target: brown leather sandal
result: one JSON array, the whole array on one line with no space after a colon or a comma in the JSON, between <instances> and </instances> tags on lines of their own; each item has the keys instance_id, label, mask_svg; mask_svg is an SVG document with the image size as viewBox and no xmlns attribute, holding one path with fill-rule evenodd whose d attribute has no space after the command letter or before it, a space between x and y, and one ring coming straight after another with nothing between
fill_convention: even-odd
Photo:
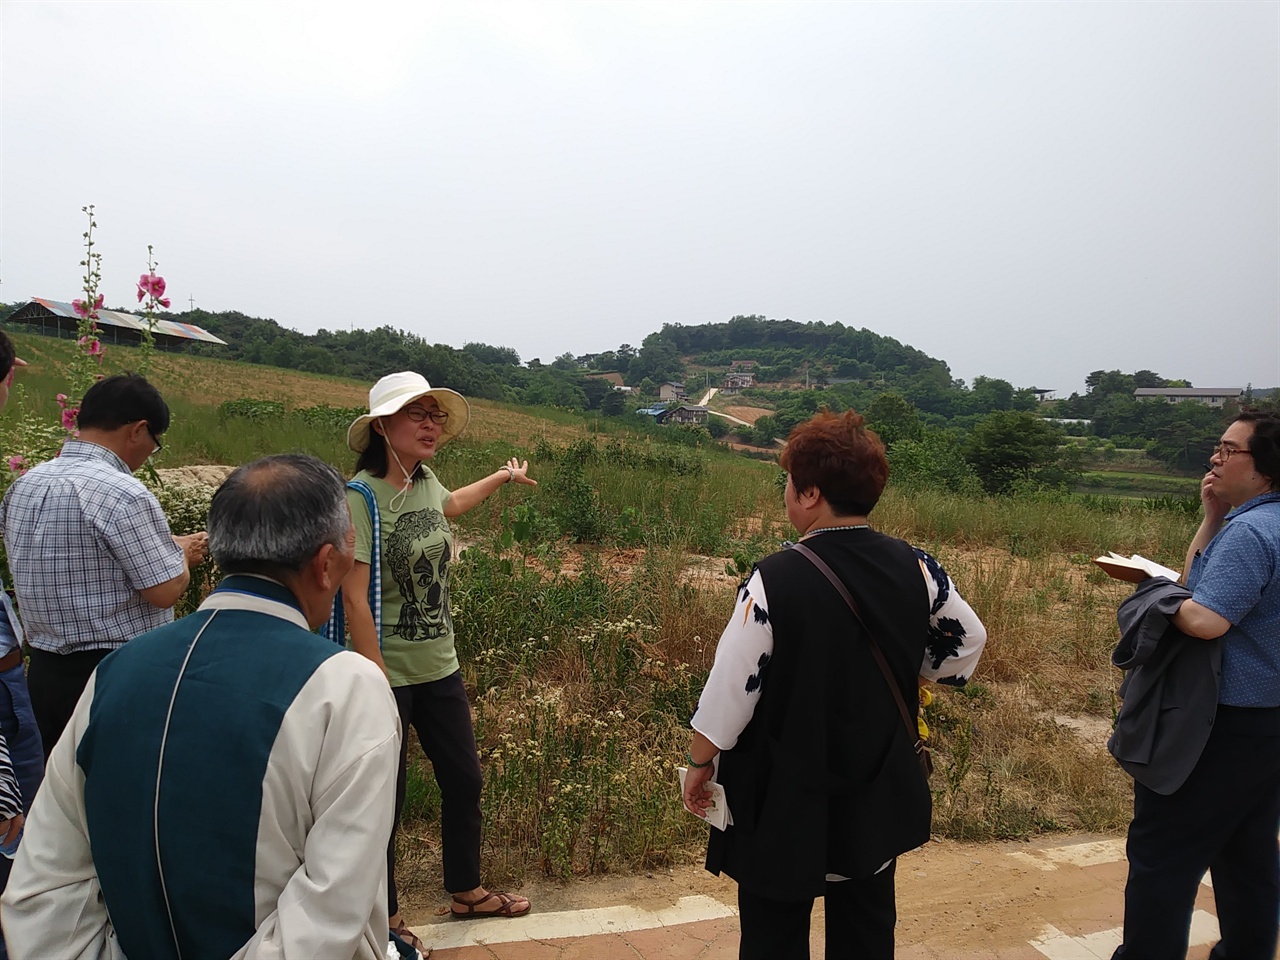
<instances>
[{"instance_id":1,"label":"brown leather sandal","mask_svg":"<svg viewBox=\"0 0 1280 960\"><path fill-rule=\"evenodd\" d=\"M396 927L390 928L393 933L415 950L425 960L429 960L432 952L432 948L427 947L407 926L402 919Z\"/></svg>"},{"instance_id":2,"label":"brown leather sandal","mask_svg":"<svg viewBox=\"0 0 1280 960\"><path fill-rule=\"evenodd\" d=\"M531 904L527 898L502 892L492 892L474 901L468 901L456 895L452 896L453 906L451 912L453 918L466 920L493 917L515 918L526 915L531 909ZM478 910L477 907L495 898L498 902L498 906L494 909ZM466 908L462 910L455 909L456 905Z\"/></svg>"}]
</instances>

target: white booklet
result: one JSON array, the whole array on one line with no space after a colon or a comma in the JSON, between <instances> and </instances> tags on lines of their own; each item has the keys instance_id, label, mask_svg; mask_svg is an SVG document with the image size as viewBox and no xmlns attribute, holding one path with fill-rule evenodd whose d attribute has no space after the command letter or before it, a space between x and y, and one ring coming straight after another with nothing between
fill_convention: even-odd
<instances>
[{"instance_id":1,"label":"white booklet","mask_svg":"<svg viewBox=\"0 0 1280 960\"><path fill-rule=\"evenodd\" d=\"M713 780L707 783L706 788L712 793L712 802L706 810L706 821L715 827L723 831L728 825L732 825L733 819L728 807L724 788ZM682 798L683 798L685 781L688 767L678 767L679 780Z\"/></svg>"},{"instance_id":2,"label":"white booklet","mask_svg":"<svg viewBox=\"0 0 1280 960\"><path fill-rule=\"evenodd\" d=\"M1099 566L1114 579L1137 583L1149 577L1165 577L1174 582L1179 582L1180 572L1166 567L1137 554L1125 557L1109 551L1106 556L1095 558L1093 562Z\"/></svg>"}]
</instances>

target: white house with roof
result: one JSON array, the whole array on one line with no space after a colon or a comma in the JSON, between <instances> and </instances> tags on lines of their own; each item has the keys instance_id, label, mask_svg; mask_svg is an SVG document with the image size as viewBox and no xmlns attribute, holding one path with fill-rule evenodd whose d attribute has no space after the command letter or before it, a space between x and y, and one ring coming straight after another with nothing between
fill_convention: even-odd
<instances>
[{"instance_id":1,"label":"white house with roof","mask_svg":"<svg viewBox=\"0 0 1280 960\"><path fill-rule=\"evenodd\" d=\"M1194 401L1213 407L1220 407L1228 401L1239 402L1245 392L1243 387L1216 388L1187 388L1138 388L1133 392L1136 399L1162 399L1168 402Z\"/></svg>"}]
</instances>

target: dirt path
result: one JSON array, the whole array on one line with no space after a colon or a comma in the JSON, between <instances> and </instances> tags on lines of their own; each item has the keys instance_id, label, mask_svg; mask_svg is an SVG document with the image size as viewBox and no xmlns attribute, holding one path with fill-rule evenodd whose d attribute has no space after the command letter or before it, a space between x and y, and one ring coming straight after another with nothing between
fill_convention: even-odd
<instances>
[{"instance_id":1,"label":"dirt path","mask_svg":"<svg viewBox=\"0 0 1280 960\"><path fill-rule=\"evenodd\" d=\"M899 859L897 877L899 923L897 937L899 958L1018 958L1022 960L1089 960L1108 957L1119 941L1126 870L1122 838L1077 834L1052 837L1029 843L970 844L938 840ZM436 945L435 960L525 960L580 957L676 958L729 959L737 954L736 890L732 882L691 866L649 874L558 883L532 882L523 889L544 919L458 923L448 920L444 898L410 899L405 905L406 918L428 945ZM1191 959L1203 958L1218 935L1211 887L1203 883L1193 924ZM814 912L814 956L821 956L823 914L820 901ZM633 914L658 918L646 929L643 920L628 920L627 906ZM522 940L518 926L528 925L531 936ZM617 924L624 932L600 932Z\"/></svg>"}]
</instances>

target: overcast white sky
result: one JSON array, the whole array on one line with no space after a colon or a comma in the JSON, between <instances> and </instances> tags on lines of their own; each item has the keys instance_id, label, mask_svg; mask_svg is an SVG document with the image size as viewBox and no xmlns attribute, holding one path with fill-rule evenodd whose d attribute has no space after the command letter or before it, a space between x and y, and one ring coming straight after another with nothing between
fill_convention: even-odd
<instances>
[{"instance_id":1,"label":"overcast white sky","mask_svg":"<svg viewBox=\"0 0 1280 960\"><path fill-rule=\"evenodd\" d=\"M1268 2L1156 3L275 3L4 2L0 7L0 301L77 296L84 204L96 203L107 305L128 305L151 242L176 303L262 315L304 331L390 324L457 347L470 340L514 347L525 360L636 344L667 321L695 325L747 314L865 326L947 361L956 377L993 376L1070 393L1091 370L1148 368L1204 386L1280 386L1280 4Z\"/></svg>"}]
</instances>

